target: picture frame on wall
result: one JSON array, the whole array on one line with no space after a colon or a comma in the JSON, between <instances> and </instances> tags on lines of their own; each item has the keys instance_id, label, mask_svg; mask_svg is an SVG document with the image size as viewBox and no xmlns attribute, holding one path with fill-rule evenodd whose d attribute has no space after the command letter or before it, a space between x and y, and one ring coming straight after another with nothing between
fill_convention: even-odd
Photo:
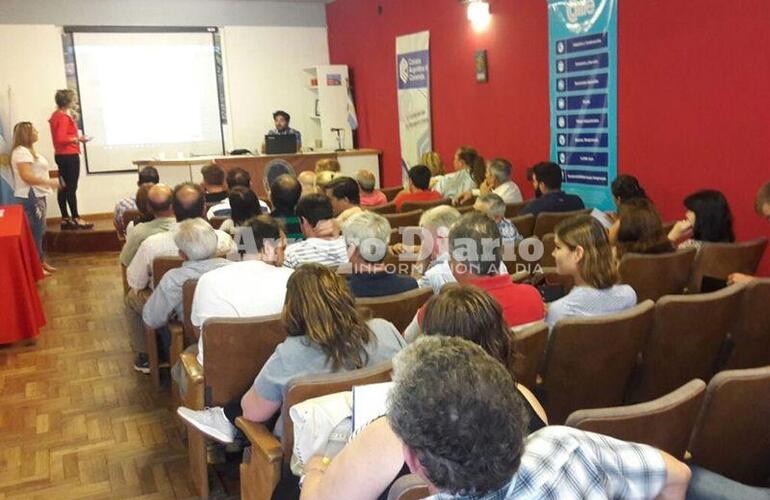
<instances>
[{"instance_id":1,"label":"picture frame on wall","mask_svg":"<svg viewBox=\"0 0 770 500\"><path fill-rule=\"evenodd\" d=\"M477 50L475 53L475 65L476 81L480 83L484 83L488 82L488 75L487 54L487 50Z\"/></svg>"}]
</instances>

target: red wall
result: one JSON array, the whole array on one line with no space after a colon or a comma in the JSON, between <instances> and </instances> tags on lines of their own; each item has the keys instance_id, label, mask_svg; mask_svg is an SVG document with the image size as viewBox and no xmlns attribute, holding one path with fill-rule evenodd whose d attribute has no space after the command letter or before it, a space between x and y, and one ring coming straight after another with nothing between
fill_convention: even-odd
<instances>
[{"instance_id":1,"label":"red wall","mask_svg":"<svg viewBox=\"0 0 770 500\"><path fill-rule=\"evenodd\" d=\"M692 191L708 187L723 190L731 204L739 240L770 233L770 229L753 211L753 196L761 183L770 179L770 34L770 10L765 0L679 2L667 0L622 1L619 8L618 38L619 42L619 172L636 175L658 205L666 221L682 216L681 200ZM514 162L515 178L527 196L532 192L524 180L525 167L548 157L549 112L548 91L547 21L546 0L491 0L492 22L484 33L475 33L465 16L465 7L455 0L338 0L326 6L331 63L350 65L359 119L358 146L383 149L384 185L400 183L395 61L395 37L417 31L430 29L433 146L449 164L454 150L461 144L475 145L485 157L503 156ZM476 49L487 49L490 83L475 83L473 56ZM767 258L762 271L770 272Z\"/></svg>"}]
</instances>

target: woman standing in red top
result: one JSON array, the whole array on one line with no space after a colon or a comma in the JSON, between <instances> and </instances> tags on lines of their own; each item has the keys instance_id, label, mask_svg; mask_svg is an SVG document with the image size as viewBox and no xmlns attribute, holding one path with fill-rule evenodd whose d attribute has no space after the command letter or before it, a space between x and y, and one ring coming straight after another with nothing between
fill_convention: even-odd
<instances>
[{"instance_id":1,"label":"woman standing in red top","mask_svg":"<svg viewBox=\"0 0 770 500\"><path fill-rule=\"evenodd\" d=\"M61 229L91 229L93 225L82 220L78 213L76 193L80 171L80 142L87 142L89 138L80 134L76 124L70 113L74 100L75 94L73 90L65 89L56 91L55 98L57 109L50 117L49 121L55 152L55 161L58 167L62 186L57 195L58 203L61 213Z\"/></svg>"}]
</instances>

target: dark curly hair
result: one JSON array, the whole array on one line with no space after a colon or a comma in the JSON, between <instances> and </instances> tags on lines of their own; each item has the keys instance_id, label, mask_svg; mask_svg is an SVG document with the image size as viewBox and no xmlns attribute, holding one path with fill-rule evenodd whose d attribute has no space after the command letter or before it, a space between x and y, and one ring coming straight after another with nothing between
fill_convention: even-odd
<instances>
[{"instance_id":1,"label":"dark curly hair","mask_svg":"<svg viewBox=\"0 0 770 500\"><path fill-rule=\"evenodd\" d=\"M458 337L426 336L411 344L394 358L394 387L389 398L388 420L394 432L416 456L430 481L443 492L473 496L480 496L498 489L510 481L520 464L526 430L523 405L513 386L512 377L505 367L476 344Z\"/></svg>"}]
</instances>

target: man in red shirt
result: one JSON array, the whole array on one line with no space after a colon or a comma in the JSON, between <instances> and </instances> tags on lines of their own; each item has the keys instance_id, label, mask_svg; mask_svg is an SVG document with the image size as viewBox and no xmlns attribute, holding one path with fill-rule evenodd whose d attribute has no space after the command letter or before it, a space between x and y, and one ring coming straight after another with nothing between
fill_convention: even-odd
<instances>
[{"instance_id":1,"label":"man in red shirt","mask_svg":"<svg viewBox=\"0 0 770 500\"><path fill-rule=\"evenodd\" d=\"M443 197L440 193L430 190L430 183L431 173L428 167L424 165L416 165L410 169L408 173L410 181L409 183L408 192L403 192L396 197L394 202L399 213L404 202L419 202L439 200Z\"/></svg>"},{"instance_id":2,"label":"man in red shirt","mask_svg":"<svg viewBox=\"0 0 770 500\"><path fill-rule=\"evenodd\" d=\"M458 283L474 285L484 290L500 304L506 324L512 328L543 320L545 316L545 307L539 291L534 286L513 283L511 275L499 273L502 262L502 250L501 237L496 223L480 212L469 212L461 217L451 228L449 234L449 248L450 258L449 263L453 276ZM409 343L420 333L424 307L418 311L414 320L403 333Z\"/></svg>"}]
</instances>

